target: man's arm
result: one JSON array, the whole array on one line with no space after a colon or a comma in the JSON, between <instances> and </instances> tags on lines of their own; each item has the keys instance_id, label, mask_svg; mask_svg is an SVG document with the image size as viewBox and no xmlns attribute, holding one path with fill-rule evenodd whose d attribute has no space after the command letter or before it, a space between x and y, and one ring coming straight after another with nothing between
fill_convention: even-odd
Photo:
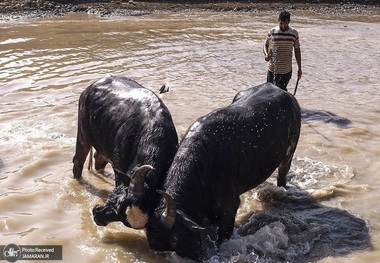
<instances>
[{"instance_id":1,"label":"man's arm","mask_svg":"<svg viewBox=\"0 0 380 263\"><path fill-rule=\"evenodd\" d=\"M270 61L271 57L271 51L270 53L271 46L270 48L271 44L271 33L269 32L265 40L263 48L263 52L265 57L265 61Z\"/></svg>"},{"instance_id":2,"label":"man's arm","mask_svg":"<svg viewBox=\"0 0 380 263\"><path fill-rule=\"evenodd\" d=\"M263 51L265 59L265 61L269 61L270 60L269 47L269 43L267 43L267 40L264 44Z\"/></svg>"}]
</instances>

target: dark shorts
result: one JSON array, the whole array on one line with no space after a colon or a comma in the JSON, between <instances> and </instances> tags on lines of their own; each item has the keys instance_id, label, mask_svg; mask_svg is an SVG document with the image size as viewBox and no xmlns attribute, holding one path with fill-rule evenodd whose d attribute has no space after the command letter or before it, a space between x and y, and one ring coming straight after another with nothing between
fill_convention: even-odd
<instances>
[{"instance_id":1,"label":"dark shorts","mask_svg":"<svg viewBox=\"0 0 380 263\"><path fill-rule=\"evenodd\" d=\"M269 71L268 70L267 77L267 82L268 82L272 83L278 87L286 91L287 91L287 86L290 80L292 75L292 71L286 74L274 74L273 72Z\"/></svg>"}]
</instances>

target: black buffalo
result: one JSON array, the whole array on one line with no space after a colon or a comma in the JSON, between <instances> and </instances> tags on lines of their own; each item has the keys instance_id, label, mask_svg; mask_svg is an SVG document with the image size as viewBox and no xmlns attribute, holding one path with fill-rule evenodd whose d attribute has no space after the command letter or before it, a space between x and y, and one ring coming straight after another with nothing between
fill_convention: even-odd
<instances>
[{"instance_id":1,"label":"black buffalo","mask_svg":"<svg viewBox=\"0 0 380 263\"><path fill-rule=\"evenodd\" d=\"M218 244L232 235L236 213L240 203L239 195L261 184L278 168L277 185L286 186L286 178L299 138L301 121L300 108L295 98L290 94L268 83L238 93L231 104L227 107L216 110L198 119L188 130L181 143L170 168L164 186L165 192L158 191L164 196L154 214L150 214L146 229L147 238L151 249L162 251L175 251L178 255L198 260L206 258L208 246L214 242ZM132 197L135 193L130 190ZM144 176L144 172L139 175Z\"/></svg>"},{"instance_id":2,"label":"black buffalo","mask_svg":"<svg viewBox=\"0 0 380 263\"><path fill-rule=\"evenodd\" d=\"M132 208L137 206L144 212L148 212L159 204L160 195L155 191L162 187L166 173L172 161L178 146L178 137L169 111L162 101L150 90L143 87L135 81L124 77L109 76L99 80L88 87L81 93L79 101L78 120L78 128L75 155L73 159L73 172L74 178L81 179L84 162L92 146L96 149L95 158L95 170L102 171L108 163L111 163L115 174L115 183L116 187L109 197L105 205L95 207L93 211L95 222L99 225L104 225L113 221L121 221L128 226L139 228L146 224L140 222L135 225L126 219L125 208L137 200L127 198L129 186L134 192L137 185L142 185L134 183L134 178L141 172L145 173L149 166L154 166L154 170L150 172L146 179L145 185L141 186L144 194L138 197L137 203ZM130 213L136 212L132 209Z\"/></svg>"}]
</instances>

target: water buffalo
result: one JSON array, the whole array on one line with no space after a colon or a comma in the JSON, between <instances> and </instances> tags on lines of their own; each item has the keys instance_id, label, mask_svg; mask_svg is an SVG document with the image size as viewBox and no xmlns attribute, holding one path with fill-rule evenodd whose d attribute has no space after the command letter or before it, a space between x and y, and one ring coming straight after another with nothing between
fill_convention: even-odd
<instances>
[{"instance_id":1,"label":"water buffalo","mask_svg":"<svg viewBox=\"0 0 380 263\"><path fill-rule=\"evenodd\" d=\"M170 112L159 97L150 90L143 87L136 82L125 77L108 76L97 81L85 89L80 95L78 115L78 129L75 154L73 160L73 172L74 178L81 179L84 162L92 146L96 149L95 157L95 169L100 171L104 169L107 163L112 164L115 175L115 183L116 187L107 200L105 206L98 206L93 209L94 219L98 225L104 225L113 221L121 221L128 226L139 228L146 224L140 222L135 225L126 218L125 209L137 200L127 199L128 187L134 188L133 177L146 170L147 165L154 166L154 170L150 172L146 179L146 184L141 187L144 192L144 196L138 196L138 206L143 212L147 212L156 207L160 199L160 195L155 191L161 188L167 171L172 161L178 146L178 139L175 127Z\"/></svg>"},{"instance_id":2,"label":"water buffalo","mask_svg":"<svg viewBox=\"0 0 380 263\"><path fill-rule=\"evenodd\" d=\"M236 213L240 203L239 195L261 184L278 168L277 186L285 186L287 174L299 139L301 122L300 108L296 100L292 95L269 83L266 83L238 93L231 104L227 107L216 110L200 118L189 128L181 142L167 175L164 186L165 192L159 191L164 196L154 214L150 214L146 228L147 239L152 249L162 251L175 251L178 255L196 260L202 260L207 254L207 248L211 240L218 244L232 235ZM142 194L129 189L129 194L133 196ZM144 172L139 174L144 178Z\"/></svg>"}]
</instances>

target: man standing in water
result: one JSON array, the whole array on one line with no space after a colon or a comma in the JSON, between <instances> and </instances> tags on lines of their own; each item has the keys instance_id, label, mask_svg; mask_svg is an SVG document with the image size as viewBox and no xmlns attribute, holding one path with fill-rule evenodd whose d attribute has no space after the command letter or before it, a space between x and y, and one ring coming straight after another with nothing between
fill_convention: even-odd
<instances>
[{"instance_id":1,"label":"man standing in water","mask_svg":"<svg viewBox=\"0 0 380 263\"><path fill-rule=\"evenodd\" d=\"M302 77L301 62L301 53L298 32L293 28L289 26L290 20L290 12L284 11L279 14L279 26L274 27L269 31L265 41L264 49L263 50L265 57L265 61L269 62L269 69L267 75L267 82L270 82L284 90L287 91L287 87L292 75L292 60L293 48L298 67L298 79Z\"/></svg>"}]
</instances>

